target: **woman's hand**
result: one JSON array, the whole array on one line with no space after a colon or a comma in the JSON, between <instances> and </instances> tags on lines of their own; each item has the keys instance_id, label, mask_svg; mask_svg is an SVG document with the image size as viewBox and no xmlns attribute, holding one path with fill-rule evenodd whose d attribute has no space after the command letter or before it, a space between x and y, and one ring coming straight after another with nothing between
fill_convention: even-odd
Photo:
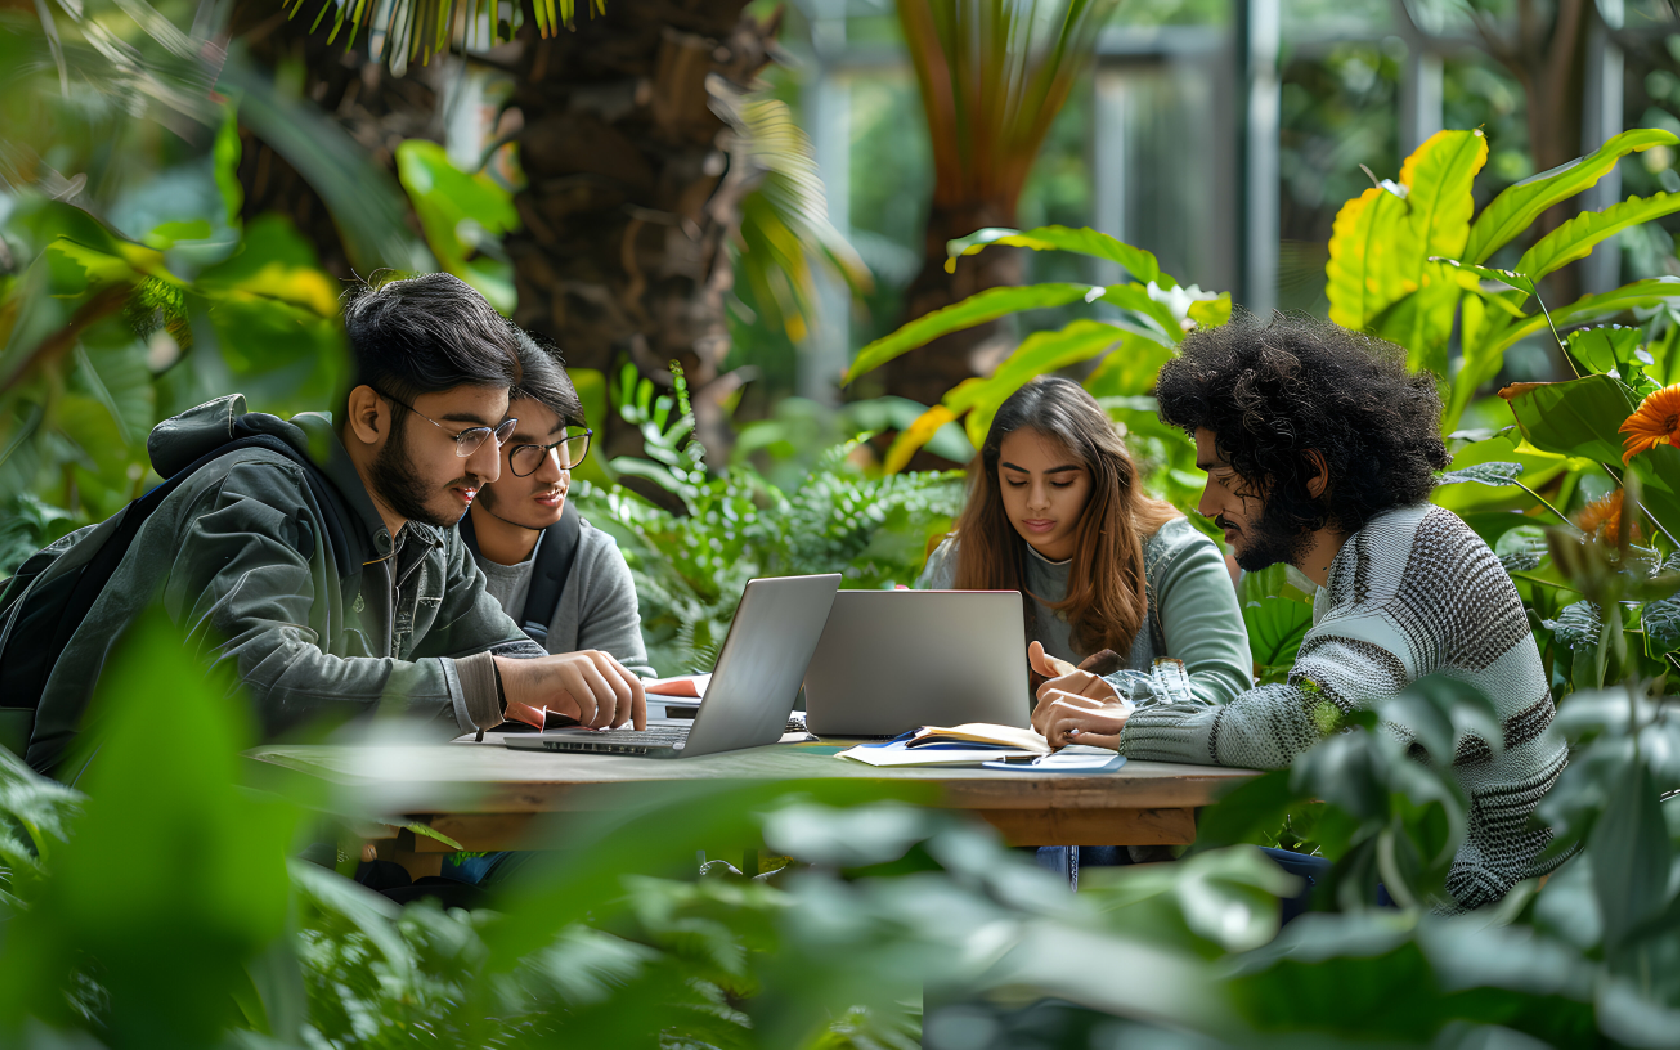
<instances>
[{"instance_id":1,"label":"woman's hand","mask_svg":"<svg viewBox=\"0 0 1680 1050\"><path fill-rule=\"evenodd\" d=\"M1052 692L1092 698L1101 702L1113 702L1121 699L1113 685L1100 676L1078 669L1068 662L1048 655L1037 640L1029 644L1028 656L1032 669L1048 679L1036 692L1036 698L1041 704Z\"/></svg>"},{"instance_id":2,"label":"woman's hand","mask_svg":"<svg viewBox=\"0 0 1680 1050\"><path fill-rule=\"evenodd\" d=\"M1042 692L1032 717L1033 727L1056 749L1077 743L1118 750L1122 730L1133 708L1128 702L1106 703L1091 697L1061 692L1046 693Z\"/></svg>"}]
</instances>

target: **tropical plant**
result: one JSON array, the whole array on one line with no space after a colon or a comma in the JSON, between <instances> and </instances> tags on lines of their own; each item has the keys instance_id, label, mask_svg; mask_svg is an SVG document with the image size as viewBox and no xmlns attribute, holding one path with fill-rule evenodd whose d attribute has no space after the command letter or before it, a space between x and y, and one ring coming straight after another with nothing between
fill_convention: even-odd
<instances>
[{"instance_id":1,"label":"tropical plant","mask_svg":"<svg viewBox=\"0 0 1680 1050\"><path fill-rule=\"evenodd\" d=\"M1023 267L1016 253L999 251L951 268L944 246L980 229L1016 227L1016 207L1039 150L1058 113L1094 58L1096 39L1119 0L1056 0L1047 4L989 0L897 0L899 20L920 91L933 160L934 186L923 236L922 268L905 292L904 322L911 322L985 289L1021 283ZM931 345L895 362L885 375L886 392L928 405L975 373L971 352L998 333L991 325L949 330Z\"/></svg>"},{"instance_id":2,"label":"tropical plant","mask_svg":"<svg viewBox=\"0 0 1680 1050\"><path fill-rule=\"evenodd\" d=\"M1589 189L1627 154L1679 142L1668 130L1648 129L1620 133L1594 153L1505 189L1476 214L1472 185L1488 154L1481 131L1441 131L1424 143L1403 165L1398 181L1374 186L1341 208L1330 245L1328 293L1331 319L1354 330L1368 330L1407 348L1410 365L1449 379L1442 432L1451 433L1478 389L1498 374L1506 350L1526 337L1546 334L1549 328L1609 319L1680 302L1680 283L1665 279L1639 281L1608 292L1586 296L1552 311L1524 309L1538 281L1622 230L1680 209L1680 194L1660 193L1583 213L1536 241L1509 270L1487 270L1489 257L1527 232L1548 209ZM1449 349L1456 326L1463 361L1455 373L1449 367Z\"/></svg>"},{"instance_id":3,"label":"tropical plant","mask_svg":"<svg viewBox=\"0 0 1680 1050\"><path fill-rule=\"evenodd\" d=\"M680 366L673 366L675 394L656 395L654 384L626 364L615 392L617 412L643 436L647 458L618 457L610 465L620 479L635 478L658 489L659 504L623 486L574 481L573 498L585 518L616 536L635 579L650 659L663 674L709 670L748 578L839 571L847 587L878 587L912 583L920 568L929 538L948 529L961 504L961 484L953 473L874 476L849 461L862 438L831 447L796 487L786 493L743 462L713 475L707 472L704 448L692 438L695 424Z\"/></svg>"},{"instance_id":4,"label":"tropical plant","mask_svg":"<svg viewBox=\"0 0 1680 1050\"><path fill-rule=\"evenodd\" d=\"M328 404L342 371L342 335L335 323L338 288L315 267L311 253L283 220L272 216L246 226L239 222L235 180L240 143L229 111L205 165L195 160L158 177L181 194L165 217L131 238L84 209L28 191L12 194L4 229L8 248L20 267L0 283L0 490L19 500L29 493L60 511L36 516L52 532L108 517L154 482L144 444L159 419L239 387L258 408L290 414Z\"/></svg>"},{"instance_id":5,"label":"tropical plant","mask_svg":"<svg viewBox=\"0 0 1680 1050\"><path fill-rule=\"evenodd\" d=\"M1222 324L1230 316L1230 295L1183 287L1162 271L1154 255L1094 230L1048 226L1024 232L988 228L949 243L947 265L954 269L958 259L979 253L992 246L1072 252L1121 266L1133 279L1107 286L1062 282L988 289L911 322L862 348L843 379L848 382L948 333L967 330L1025 310L1097 302L1116 309L1117 320L1077 319L1058 331L1036 333L1026 339L986 378L972 377L944 392L942 399L897 436L884 461L888 473L904 468L916 450L944 425L962 418L971 444L979 448L1000 403L1035 376L1102 359L1084 385L1129 426L1158 434L1171 431L1149 421L1154 403L1146 397L1161 366L1191 328Z\"/></svg>"}]
</instances>

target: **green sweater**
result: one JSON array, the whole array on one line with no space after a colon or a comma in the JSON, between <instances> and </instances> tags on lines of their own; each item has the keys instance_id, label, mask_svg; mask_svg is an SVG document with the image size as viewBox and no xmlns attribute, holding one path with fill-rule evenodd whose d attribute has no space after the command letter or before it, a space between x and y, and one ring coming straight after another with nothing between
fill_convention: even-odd
<instances>
[{"instance_id":1,"label":"green sweater","mask_svg":"<svg viewBox=\"0 0 1680 1050\"><path fill-rule=\"evenodd\" d=\"M1171 657L1183 660L1192 691L1205 704L1222 705L1252 687L1252 656L1237 597L1225 563L1216 546L1181 517L1163 525L1144 545L1145 578L1149 609L1147 629L1140 631L1127 660L1127 668L1148 672L1154 657ZM1071 561L1051 562L1028 547L1026 584L1034 607L1035 637L1051 655L1076 664L1091 654L1074 649L1066 617L1045 604L1065 598ZM921 588L948 589L955 583L958 541L953 534L932 553L917 584Z\"/></svg>"}]
</instances>

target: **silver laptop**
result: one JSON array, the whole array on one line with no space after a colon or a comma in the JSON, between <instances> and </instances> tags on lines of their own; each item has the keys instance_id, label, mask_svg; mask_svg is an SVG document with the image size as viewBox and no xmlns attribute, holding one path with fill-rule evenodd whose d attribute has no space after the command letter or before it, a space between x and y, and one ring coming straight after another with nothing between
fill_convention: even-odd
<instances>
[{"instance_id":1,"label":"silver laptop","mask_svg":"<svg viewBox=\"0 0 1680 1050\"><path fill-rule=\"evenodd\" d=\"M805 675L806 723L811 733L833 737L890 737L921 726L985 722L1028 728L1031 710L1021 594L1013 591L846 590L836 595L825 627Z\"/></svg>"},{"instance_id":2,"label":"silver laptop","mask_svg":"<svg viewBox=\"0 0 1680 1050\"><path fill-rule=\"evenodd\" d=\"M829 614L841 577L830 574L750 580L733 618L704 697L691 725L659 726L640 731L568 729L507 736L509 749L635 755L646 757L689 757L773 743L781 738L796 701L800 684Z\"/></svg>"}]
</instances>

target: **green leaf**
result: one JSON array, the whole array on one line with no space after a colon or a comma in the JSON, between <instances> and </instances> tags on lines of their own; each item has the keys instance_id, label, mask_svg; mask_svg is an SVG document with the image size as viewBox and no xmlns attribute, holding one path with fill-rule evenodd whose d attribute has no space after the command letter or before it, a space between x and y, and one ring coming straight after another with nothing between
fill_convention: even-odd
<instances>
[{"instance_id":1,"label":"green leaf","mask_svg":"<svg viewBox=\"0 0 1680 1050\"><path fill-rule=\"evenodd\" d=\"M238 178L238 168L242 153L242 143L239 136L237 106L230 104L224 108L223 119L218 131L213 150L214 180L222 198L228 227L236 231L241 227L240 217L243 201L243 188Z\"/></svg>"},{"instance_id":2,"label":"green leaf","mask_svg":"<svg viewBox=\"0 0 1680 1050\"><path fill-rule=\"evenodd\" d=\"M1661 909L1667 903L1672 845L1649 768L1643 761L1628 762L1609 795L1612 804L1606 805L1592 833L1588 847L1598 908L1603 920L1606 955L1614 956L1624 937L1644 919Z\"/></svg>"},{"instance_id":3,"label":"green leaf","mask_svg":"<svg viewBox=\"0 0 1680 1050\"><path fill-rule=\"evenodd\" d=\"M455 851L461 851L465 849L460 843L425 824L411 823L402 826L407 830L415 835L429 838L449 846Z\"/></svg>"},{"instance_id":4,"label":"green leaf","mask_svg":"<svg viewBox=\"0 0 1680 1050\"><path fill-rule=\"evenodd\" d=\"M977 253L992 244L1026 248L1037 251L1059 250L1073 252L1117 263L1136 281L1143 284L1154 283L1163 288L1176 287L1177 281L1162 272L1155 255L1125 243L1109 235L1089 228L1074 229L1053 224L1023 232L998 228L985 229L948 243L947 272L954 272L956 258Z\"/></svg>"},{"instance_id":5,"label":"green leaf","mask_svg":"<svg viewBox=\"0 0 1680 1050\"><path fill-rule=\"evenodd\" d=\"M1642 347L1643 334L1640 329L1617 325L1585 328L1570 332L1566 337L1566 345L1571 357L1582 366L1596 373L1616 373L1625 381L1632 379L1638 371L1638 364L1635 354Z\"/></svg>"},{"instance_id":6,"label":"green leaf","mask_svg":"<svg viewBox=\"0 0 1680 1050\"><path fill-rule=\"evenodd\" d=\"M976 383L963 383L945 396L944 405L954 413L967 409L969 413L965 428L971 444L977 448L982 444L998 407L1010 396L1032 379L1109 352L1127 339L1129 333L1108 323L1090 320L1076 320L1060 330L1034 333L1021 343L1013 353L1001 363L991 376Z\"/></svg>"},{"instance_id":7,"label":"green leaf","mask_svg":"<svg viewBox=\"0 0 1680 1050\"><path fill-rule=\"evenodd\" d=\"M1182 340L1185 329L1184 321L1194 300L1190 292L1177 288L1164 290L1133 283L1112 285L1103 290L1101 300L1142 316L1148 326L1148 333L1164 343L1176 344Z\"/></svg>"},{"instance_id":8,"label":"green leaf","mask_svg":"<svg viewBox=\"0 0 1680 1050\"><path fill-rule=\"evenodd\" d=\"M1406 218L1406 201L1396 193L1384 187L1373 187L1344 205L1336 217L1330 242L1326 292L1330 302L1330 320L1347 328L1362 332L1374 317L1409 291L1397 262L1399 254L1397 228Z\"/></svg>"},{"instance_id":9,"label":"green leaf","mask_svg":"<svg viewBox=\"0 0 1680 1050\"><path fill-rule=\"evenodd\" d=\"M1439 264L1423 263L1420 273L1421 286L1384 310L1370 321L1369 331L1407 349L1408 367L1413 370L1427 370L1439 376L1446 376L1449 370L1448 347L1460 294L1458 286L1441 272Z\"/></svg>"},{"instance_id":10,"label":"green leaf","mask_svg":"<svg viewBox=\"0 0 1680 1050\"><path fill-rule=\"evenodd\" d=\"M1660 193L1647 198L1632 198L1597 212L1582 212L1542 238L1525 253L1514 268L1535 281L1571 262L1585 257L1602 241L1625 229L1680 210L1680 193Z\"/></svg>"},{"instance_id":11,"label":"green leaf","mask_svg":"<svg viewBox=\"0 0 1680 1050\"><path fill-rule=\"evenodd\" d=\"M1461 252L1468 236L1468 225L1474 211L1473 184L1488 155L1488 143L1481 130L1439 131L1424 142L1403 164L1399 182L1407 188L1408 217L1405 225L1412 243L1409 247L1414 254L1413 268L1418 268L1431 255L1455 256Z\"/></svg>"},{"instance_id":12,"label":"green leaf","mask_svg":"<svg viewBox=\"0 0 1680 1050\"><path fill-rule=\"evenodd\" d=\"M1603 629L1603 622L1599 609L1594 603L1582 600L1571 604L1561 610L1556 620L1542 620L1543 626L1552 631L1554 640L1572 649L1597 644Z\"/></svg>"},{"instance_id":13,"label":"green leaf","mask_svg":"<svg viewBox=\"0 0 1680 1050\"><path fill-rule=\"evenodd\" d=\"M1454 378L1448 406L1443 414L1443 429L1450 432L1480 386L1498 374L1506 348L1548 327L1545 315L1538 313L1512 324L1506 314L1491 315L1481 298L1465 298L1463 312L1464 346L1463 367ZM1680 278L1666 277L1635 282L1604 293L1585 296L1571 304L1551 311L1551 319L1560 329L1572 325L1619 316L1626 313L1680 302Z\"/></svg>"},{"instance_id":14,"label":"green leaf","mask_svg":"<svg viewBox=\"0 0 1680 1050\"><path fill-rule=\"evenodd\" d=\"M408 139L397 145L396 153L398 176L418 215L429 247L441 266L479 291L500 313L511 314L515 303L511 264L504 259L481 256L480 252L498 252L502 235L518 227L519 219L511 194L482 172L468 174L455 167L443 146L425 139Z\"/></svg>"},{"instance_id":15,"label":"green leaf","mask_svg":"<svg viewBox=\"0 0 1680 1050\"><path fill-rule=\"evenodd\" d=\"M1559 383L1540 384L1510 399L1511 409L1525 438L1536 448L1569 456L1580 456L1608 464L1621 461L1622 447L1618 429L1636 407L1627 389L1615 379L1605 375L1593 375L1581 379Z\"/></svg>"},{"instance_id":16,"label":"green leaf","mask_svg":"<svg viewBox=\"0 0 1680 1050\"><path fill-rule=\"evenodd\" d=\"M1468 262L1481 263L1509 241L1530 229L1549 208L1587 189L1612 170L1622 156L1660 146L1680 146L1680 138L1667 130L1642 129L1625 132L1614 137L1593 153L1527 179L1506 189L1485 207L1472 226L1463 256Z\"/></svg>"},{"instance_id":17,"label":"green leaf","mask_svg":"<svg viewBox=\"0 0 1680 1050\"><path fill-rule=\"evenodd\" d=\"M191 654L166 616L154 607L127 627L102 675L84 729L84 744L70 761L88 800L65 845L52 860L49 881L22 921L11 918L0 969L23 976L0 989L0 1016L39 1011L52 1018L52 1001L67 987L71 965L96 965L104 997L102 1029L113 1042L187 1046L218 1043L230 997L246 982L245 963L283 935L291 900L286 863L298 812L280 799L241 788L242 752L253 740L249 705ZM113 874L120 874L123 892L111 893Z\"/></svg>"},{"instance_id":18,"label":"green leaf","mask_svg":"<svg viewBox=\"0 0 1680 1050\"><path fill-rule=\"evenodd\" d=\"M1016 312L1060 306L1079 301L1092 301L1103 296L1108 289L1086 284L1047 283L1018 287L1000 287L983 290L959 302L911 321L897 330L863 347L841 380L847 383L906 352L945 334L982 324Z\"/></svg>"},{"instance_id":19,"label":"green leaf","mask_svg":"<svg viewBox=\"0 0 1680 1050\"><path fill-rule=\"evenodd\" d=\"M1520 463L1497 461L1489 461L1475 464L1461 469L1450 471L1437 475L1436 485L1446 485L1472 483L1490 486L1508 486L1516 484L1525 467Z\"/></svg>"},{"instance_id":20,"label":"green leaf","mask_svg":"<svg viewBox=\"0 0 1680 1050\"><path fill-rule=\"evenodd\" d=\"M1641 610L1641 623L1645 638L1647 655L1657 656L1680 649L1680 600L1668 598L1649 601L1644 604Z\"/></svg>"},{"instance_id":21,"label":"green leaf","mask_svg":"<svg viewBox=\"0 0 1680 1050\"><path fill-rule=\"evenodd\" d=\"M1312 608L1310 604L1275 595L1270 595L1255 601L1250 601L1243 607L1243 616L1255 662L1265 668L1278 668L1292 663L1306 632L1312 627Z\"/></svg>"},{"instance_id":22,"label":"green leaf","mask_svg":"<svg viewBox=\"0 0 1680 1050\"><path fill-rule=\"evenodd\" d=\"M1172 349L1157 341L1127 330L1121 341L1086 379L1083 385L1094 397L1133 397L1147 394L1154 386L1161 367L1172 357Z\"/></svg>"},{"instance_id":23,"label":"green leaf","mask_svg":"<svg viewBox=\"0 0 1680 1050\"><path fill-rule=\"evenodd\" d=\"M1502 532L1493 546L1494 552L1508 573L1527 572L1536 569L1549 554L1547 534L1542 527L1530 525L1519 525Z\"/></svg>"}]
</instances>

